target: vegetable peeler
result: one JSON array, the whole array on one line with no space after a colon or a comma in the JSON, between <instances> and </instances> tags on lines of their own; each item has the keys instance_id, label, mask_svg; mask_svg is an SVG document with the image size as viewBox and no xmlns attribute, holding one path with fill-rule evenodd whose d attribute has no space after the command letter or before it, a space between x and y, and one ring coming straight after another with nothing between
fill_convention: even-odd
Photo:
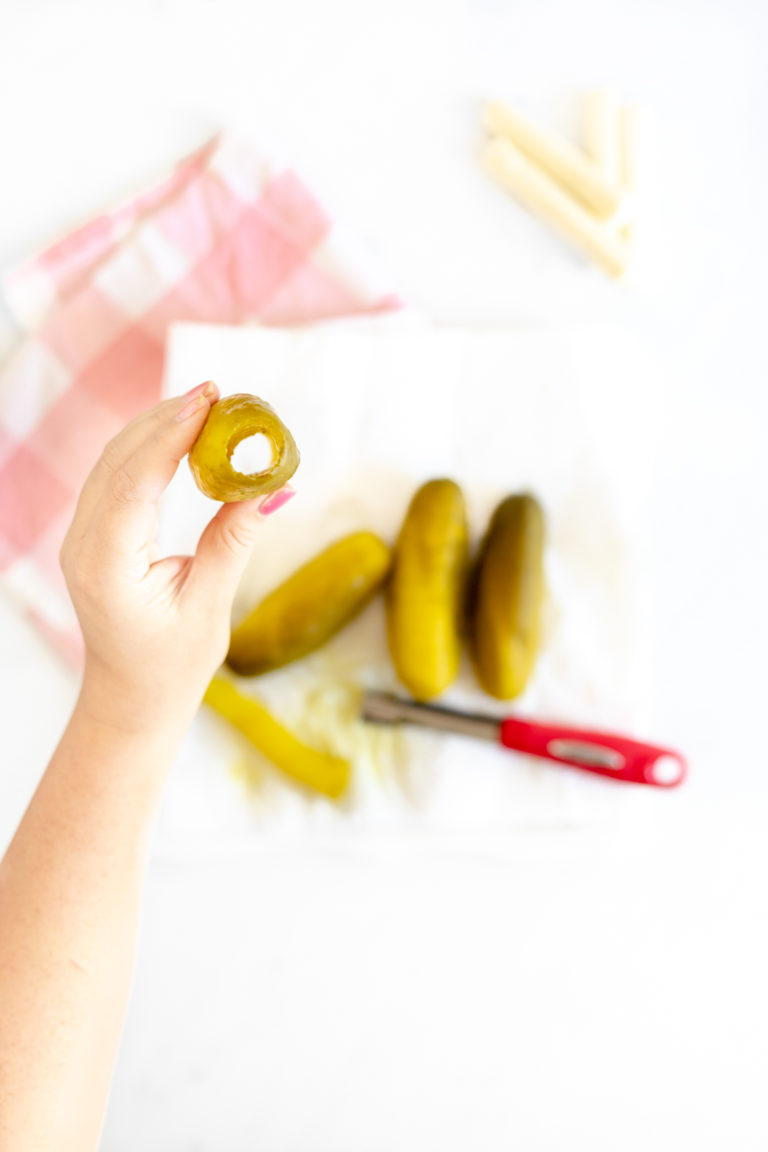
<instances>
[{"instance_id":1,"label":"vegetable peeler","mask_svg":"<svg viewBox=\"0 0 768 1152\"><path fill-rule=\"evenodd\" d=\"M361 715L363 720L383 724L409 723L437 730L470 736L495 742L506 748L577 768L621 781L670 788L682 783L687 773L687 762L679 752L607 732L539 722L519 717L495 718L491 716L466 713L404 699L387 693L368 691L363 696Z\"/></svg>"}]
</instances>

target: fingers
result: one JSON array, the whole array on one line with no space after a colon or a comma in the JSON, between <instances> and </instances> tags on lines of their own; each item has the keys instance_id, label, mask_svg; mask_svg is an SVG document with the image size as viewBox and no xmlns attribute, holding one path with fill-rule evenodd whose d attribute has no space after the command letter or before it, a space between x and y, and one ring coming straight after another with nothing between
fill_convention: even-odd
<instances>
[{"instance_id":1,"label":"fingers","mask_svg":"<svg viewBox=\"0 0 768 1152\"><path fill-rule=\"evenodd\" d=\"M190 582L196 592L209 602L220 597L231 603L238 585L258 538L260 527L265 517L276 511L295 495L293 488L287 487L260 499L223 505L204 530L196 551Z\"/></svg>"},{"instance_id":2,"label":"fingers","mask_svg":"<svg viewBox=\"0 0 768 1152\"><path fill-rule=\"evenodd\" d=\"M128 424L105 446L97 468L89 479L88 487L92 490L98 488L104 472L111 473L117 472L144 443L154 434L162 433L172 419L178 419L187 410L203 410L206 401L211 405L219 396L218 389L212 381L206 381L180 397L171 398L141 413Z\"/></svg>"},{"instance_id":3,"label":"fingers","mask_svg":"<svg viewBox=\"0 0 768 1152\"><path fill-rule=\"evenodd\" d=\"M121 457L119 438L113 444L112 461L107 460L107 469L112 472L111 494L118 504L141 502L156 503L175 473L180 461L192 447L209 413L211 404L218 398L218 390L213 382L207 382L179 399L149 411L135 429L125 429L130 447L128 453Z\"/></svg>"},{"instance_id":4,"label":"fingers","mask_svg":"<svg viewBox=\"0 0 768 1152\"><path fill-rule=\"evenodd\" d=\"M206 420L211 405L218 397L218 390L213 382L206 382L185 395L160 404L137 417L109 443L83 488L69 536L80 540L88 533L98 537L100 554L105 560L112 556L138 558L148 567L148 553L155 531L158 499L173 476L180 461L192 446Z\"/></svg>"}]
</instances>

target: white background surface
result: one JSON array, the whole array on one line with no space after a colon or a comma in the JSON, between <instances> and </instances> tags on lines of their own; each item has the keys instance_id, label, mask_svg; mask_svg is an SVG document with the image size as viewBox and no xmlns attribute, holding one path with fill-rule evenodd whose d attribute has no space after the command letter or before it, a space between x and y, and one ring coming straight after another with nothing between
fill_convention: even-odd
<instances>
[{"instance_id":1,"label":"white background surface","mask_svg":"<svg viewBox=\"0 0 768 1152\"><path fill-rule=\"evenodd\" d=\"M329 839L228 857L155 858L149 879L136 985L103 1141L103 1152L246 1152L375 1152L394 1149L763 1149L768 1141L763 1095L766 1069L766 755L762 724L767 644L765 307L766 199L766 9L757 0L545 3L391 0L388 4L203 2L65 3L17 0L4 6L0 61L4 146L0 204L0 260L7 265L58 230L146 179L225 122L243 123L297 167L339 220L370 243L406 300L439 323L503 327L610 321L629 327L653 355L669 400L661 447L647 459L655 528L652 595L653 731L692 756L692 783L611 828L518 835L505 843L410 836L341 847ZM639 257L632 283L617 287L580 263L488 183L474 161L479 103L490 94L506 98L568 130L577 124L577 92L596 83L613 84L646 110L646 192ZM0 605L3 650L1 835L10 834L66 717L76 686L4 600ZM631 427L636 396L626 394L626 422Z\"/></svg>"}]
</instances>

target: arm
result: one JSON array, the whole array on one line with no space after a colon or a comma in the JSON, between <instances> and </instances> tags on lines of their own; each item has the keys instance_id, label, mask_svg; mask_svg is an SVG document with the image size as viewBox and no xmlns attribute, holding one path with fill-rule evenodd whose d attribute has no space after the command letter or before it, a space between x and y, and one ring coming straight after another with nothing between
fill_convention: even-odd
<instances>
[{"instance_id":1,"label":"arm","mask_svg":"<svg viewBox=\"0 0 768 1152\"><path fill-rule=\"evenodd\" d=\"M131 980L142 884L151 829L167 773L208 682L227 651L232 598L254 542L266 501L223 506L204 531L194 556L151 560L158 499L198 434L218 393L208 385L141 415L110 443L85 485L62 552L63 567L85 639L86 659L81 692L72 717L0 867L0 1152L85 1152L96 1148Z\"/></svg>"}]
</instances>

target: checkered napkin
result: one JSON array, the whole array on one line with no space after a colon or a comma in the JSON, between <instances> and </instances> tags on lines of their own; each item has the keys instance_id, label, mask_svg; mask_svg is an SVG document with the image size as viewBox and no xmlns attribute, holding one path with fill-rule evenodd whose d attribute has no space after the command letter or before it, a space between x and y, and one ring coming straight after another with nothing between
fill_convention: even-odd
<instances>
[{"instance_id":1,"label":"checkered napkin","mask_svg":"<svg viewBox=\"0 0 768 1152\"><path fill-rule=\"evenodd\" d=\"M161 399L165 336L170 324L179 320L229 324L289 325L336 316L379 312L398 306L396 298L381 291L353 260L322 208L293 172L271 169L247 142L221 135L178 164L168 177L115 210L94 219L41 253L6 278L6 293L11 311L28 333L0 373L0 581L61 652L75 665L82 659L81 637L58 563L58 553L80 489L103 446L132 416Z\"/></svg>"}]
</instances>

